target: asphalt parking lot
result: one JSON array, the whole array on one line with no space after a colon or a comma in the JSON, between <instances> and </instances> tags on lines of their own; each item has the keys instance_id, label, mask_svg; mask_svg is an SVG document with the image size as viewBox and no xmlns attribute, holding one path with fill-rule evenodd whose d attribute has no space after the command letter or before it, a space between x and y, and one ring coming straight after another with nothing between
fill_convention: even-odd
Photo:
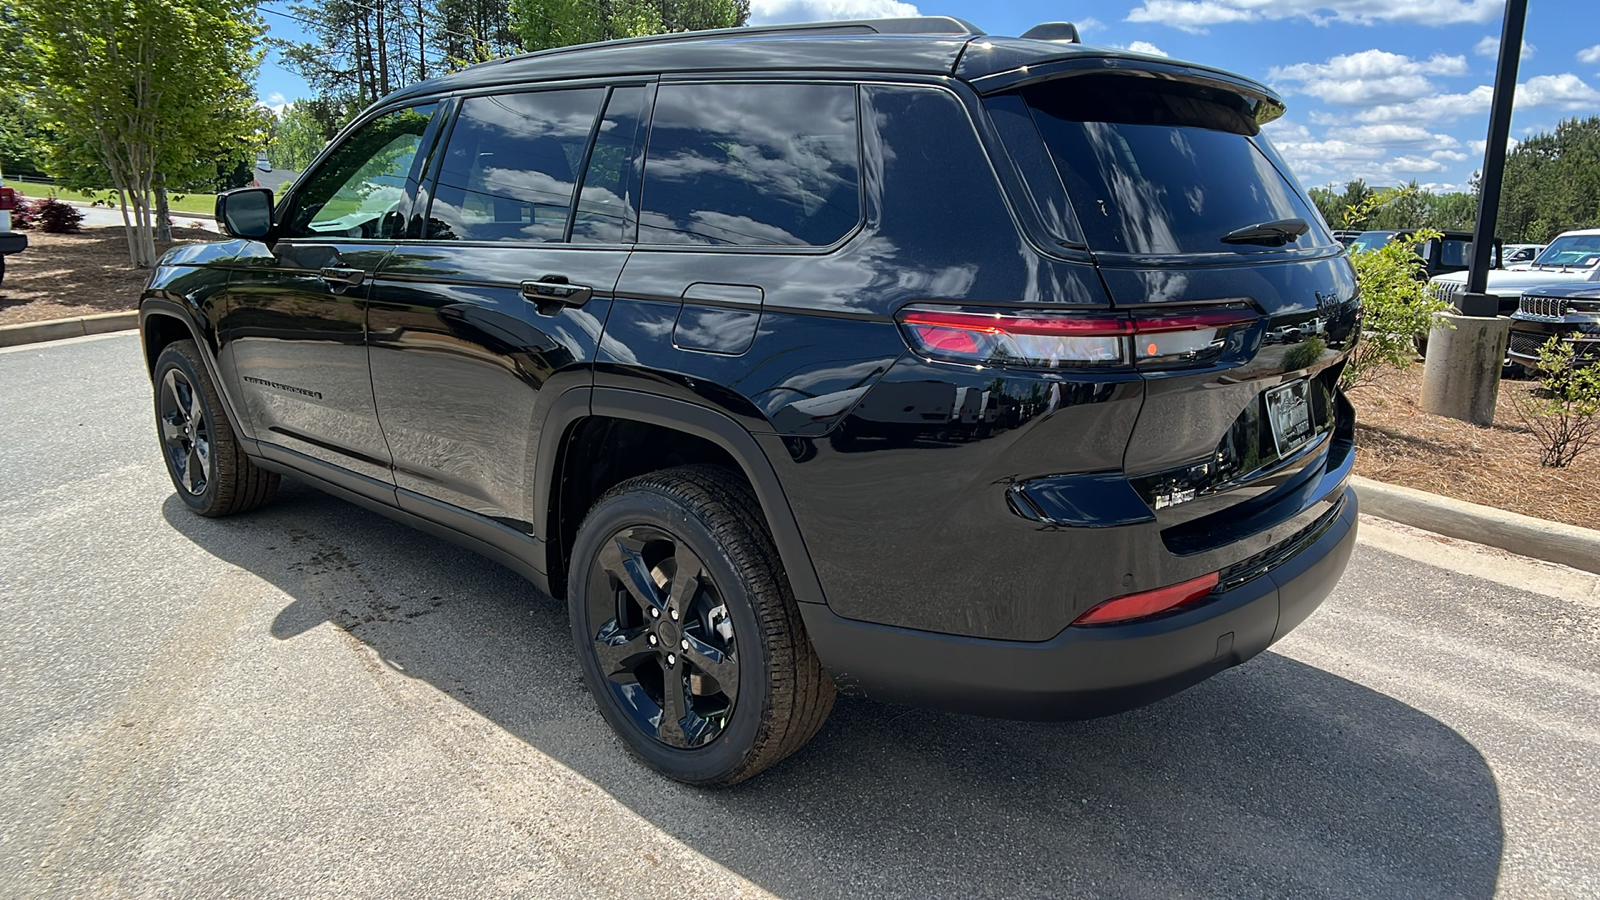
<instances>
[{"instance_id":1,"label":"asphalt parking lot","mask_svg":"<svg viewBox=\"0 0 1600 900\"><path fill-rule=\"evenodd\" d=\"M577 674L563 608L497 565L293 482L260 513L222 521L195 518L175 496L160 465L136 337L125 334L0 350L0 872L0 894L16 897L100 894L145 896L1002 897L1600 897L1600 579L1369 521L1345 582L1319 613L1273 650L1179 696L1121 717L1078 723L1028 725L843 700L816 741L768 774L726 791L702 791L667 782L632 762L599 720Z\"/></svg>"}]
</instances>

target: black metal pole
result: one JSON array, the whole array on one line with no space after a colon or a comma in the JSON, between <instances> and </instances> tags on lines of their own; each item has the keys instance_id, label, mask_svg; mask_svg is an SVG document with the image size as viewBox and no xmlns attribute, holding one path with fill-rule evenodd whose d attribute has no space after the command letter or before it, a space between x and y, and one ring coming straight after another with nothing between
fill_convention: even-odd
<instances>
[{"instance_id":1,"label":"black metal pole","mask_svg":"<svg viewBox=\"0 0 1600 900\"><path fill-rule=\"evenodd\" d=\"M1466 285L1466 296L1461 297L1461 312L1466 315L1493 316L1497 314L1497 300L1483 298L1493 248L1505 162L1505 146L1508 139L1528 0L1507 0L1506 4L1496 76L1493 92L1486 149L1480 182L1480 195L1474 235L1473 255Z\"/></svg>"}]
</instances>

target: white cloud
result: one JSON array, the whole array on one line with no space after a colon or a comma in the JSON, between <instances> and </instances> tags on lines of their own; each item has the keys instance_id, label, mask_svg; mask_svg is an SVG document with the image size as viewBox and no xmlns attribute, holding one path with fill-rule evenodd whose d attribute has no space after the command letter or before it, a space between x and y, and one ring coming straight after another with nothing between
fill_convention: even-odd
<instances>
[{"instance_id":1,"label":"white cloud","mask_svg":"<svg viewBox=\"0 0 1600 900\"><path fill-rule=\"evenodd\" d=\"M1489 35L1480 39L1474 47L1474 53L1480 56L1493 58L1498 56L1500 45L1500 36ZM1523 40L1521 50L1520 59L1524 60L1532 58L1537 51L1537 47Z\"/></svg>"},{"instance_id":2,"label":"white cloud","mask_svg":"<svg viewBox=\"0 0 1600 900\"><path fill-rule=\"evenodd\" d=\"M1386 166L1387 170L1395 173L1414 174L1443 171L1446 167L1443 163L1430 158L1417 156L1400 156L1389 160Z\"/></svg>"},{"instance_id":3,"label":"white cloud","mask_svg":"<svg viewBox=\"0 0 1600 900\"><path fill-rule=\"evenodd\" d=\"M1353 143L1380 145L1387 148L1400 147L1409 150L1427 151L1452 149L1460 145L1459 141L1447 134L1433 133L1417 125L1397 123L1384 123L1329 129L1328 136Z\"/></svg>"},{"instance_id":4,"label":"white cloud","mask_svg":"<svg viewBox=\"0 0 1600 900\"><path fill-rule=\"evenodd\" d=\"M280 92L273 92L267 97L265 102L269 106L281 106L287 102L285 96Z\"/></svg>"},{"instance_id":5,"label":"white cloud","mask_svg":"<svg viewBox=\"0 0 1600 900\"><path fill-rule=\"evenodd\" d=\"M1519 85L1515 102L1517 106L1554 106L1564 110L1575 111L1590 109L1600 104L1600 92L1588 85L1577 76L1569 72L1557 75L1541 75L1530 78L1526 83Z\"/></svg>"},{"instance_id":6,"label":"white cloud","mask_svg":"<svg viewBox=\"0 0 1600 900\"><path fill-rule=\"evenodd\" d=\"M1487 140L1477 139L1479 140L1468 140L1467 147L1470 153L1477 157L1481 158L1487 147ZM1516 148L1521 142L1512 137L1508 137L1506 144L1506 152L1508 153Z\"/></svg>"},{"instance_id":7,"label":"white cloud","mask_svg":"<svg viewBox=\"0 0 1600 900\"><path fill-rule=\"evenodd\" d=\"M1600 44L1598 44L1579 51L1576 56L1579 61L1586 64L1593 64L1600 63Z\"/></svg>"},{"instance_id":8,"label":"white cloud","mask_svg":"<svg viewBox=\"0 0 1600 900\"><path fill-rule=\"evenodd\" d=\"M1136 40L1126 45L1114 44L1108 46L1114 49L1124 49L1133 52L1165 57L1169 57L1169 54L1152 43L1140 40Z\"/></svg>"},{"instance_id":9,"label":"white cloud","mask_svg":"<svg viewBox=\"0 0 1600 900\"><path fill-rule=\"evenodd\" d=\"M915 5L897 0L752 0L749 23L753 25L880 18L910 17L921 15Z\"/></svg>"},{"instance_id":10,"label":"white cloud","mask_svg":"<svg viewBox=\"0 0 1600 900\"><path fill-rule=\"evenodd\" d=\"M1104 27L1104 23L1097 19L1092 17L1085 17L1072 20L1079 31L1081 36L1085 35L1092 30L1097 30Z\"/></svg>"},{"instance_id":11,"label":"white cloud","mask_svg":"<svg viewBox=\"0 0 1600 900\"><path fill-rule=\"evenodd\" d=\"M1461 23L1486 23L1501 15L1504 0L1410 0L1401 4L1388 0L1145 0L1128 14L1127 21L1162 24L1196 33L1205 33L1207 26L1235 22L1303 18L1319 24L1336 22L1368 25L1399 22L1440 26Z\"/></svg>"},{"instance_id":12,"label":"white cloud","mask_svg":"<svg viewBox=\"0 0 1600 900\"><path fill-rule=\"evenodd\" d=\"M1269 69L1269 78L1276 82L1299 83L1298 91L1336 105L1365 106L1406 101L1437 93L1437 88L1428 76L1450 76L1467 74L1469 70L1464 56L1435 55L1427 60L1418 60L1403 55L1374 49L1332 57L1323 63L1303 63Z\"/></svg>"},{"instance_id":13,"label":"white cloud","mask_svg":"<svg viewBox=\"0 0 1600 900\"><path fill-rule=\"evenodd\" d=\"M1457 162L1462 162L1469 159L1468 155L1459 151L1453 150L1438 150L1430 154L1431 158L1442 161Z\"/></svg>"}]
</instances>

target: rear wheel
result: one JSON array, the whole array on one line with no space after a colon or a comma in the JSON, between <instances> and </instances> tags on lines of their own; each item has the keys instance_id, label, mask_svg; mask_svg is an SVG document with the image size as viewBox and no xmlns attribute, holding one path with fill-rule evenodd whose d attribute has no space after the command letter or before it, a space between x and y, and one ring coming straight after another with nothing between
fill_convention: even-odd
<instances>
[{"instance_id":1,"label":"rear wheel","mask_svg":"<svg viewBox=\"0 0 1600 900\"><path fill-rule=\"evenodd\" d=\"M830 712L836 692L807 640L798 609L752 493L735 474L714 466L687 466L644 475L613 487L589 512L574 545L568 598L574 637L585 679L604 717L632 752L668 777L691 784L714 786L740 782L786 757L814 736Z\"/></svg>"},{"instance_id":2,"label":"rear wheel","mask_svg":"<svg viewBox=\"0 0 1600 900\"><path fill-rule=\"evenodd\" d=\"M159 354L153 374L157 425L166 467L179 497L194 511L203 516L218 517L252 510L271 500L279 483L279 475L260 469L245 455L194 342L186 340L170 344Z\"/></svg>"}]
</instances>

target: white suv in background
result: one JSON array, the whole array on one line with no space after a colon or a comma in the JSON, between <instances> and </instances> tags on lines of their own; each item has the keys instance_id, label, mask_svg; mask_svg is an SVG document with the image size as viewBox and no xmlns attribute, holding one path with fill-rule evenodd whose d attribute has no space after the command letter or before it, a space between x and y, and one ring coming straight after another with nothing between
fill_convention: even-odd
<instances>
[{"instance_id":1,"label":"white suv in background","mask_svg":"<svg viewBox=\"0 0 1600 900\"><path fill-rule=\"evenodd\" d=\"M1580 282L1600 282L1600 228L1565 232L1557 237L1530 263L1488 271L1485 292L1499 298L1499 315L1509 315L1517 310L1521 295L1526 290L1553 284ZM1430 290L1434 296L1454 305L1464 291L1468 272L1462 271L1435 276L1430 282Z\"/></svg>"}]
</instances>

